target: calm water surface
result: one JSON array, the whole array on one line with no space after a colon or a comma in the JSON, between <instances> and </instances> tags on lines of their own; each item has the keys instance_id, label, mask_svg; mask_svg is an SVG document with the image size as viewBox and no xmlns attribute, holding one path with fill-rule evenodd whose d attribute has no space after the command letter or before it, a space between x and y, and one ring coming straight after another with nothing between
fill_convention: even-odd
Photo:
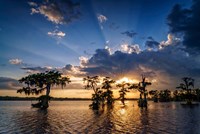
<instances>
[{"instance_id":1,"label":"calm water surface","mask_svg":"<svg viewBox=\"0 0 200 134\"><path fill-rule=\"evenodd\" d=\"M138 108L136 101L126 101L126 107L122 107L122 105L117 101L112 109L106 107L104 111L97 112L92 110L87 107L92 102L88 101L52 101L48 110L43 111L36 109L30 107L31 102L27 101L0 101L0 133L3 134L23 133L24 134L36 133L40 134L47 133L57 134L61 133L72 134L86 133L91 134L120 134L124 133L129 134L139 133L146 134L187 134L200 134L200 106L195 107L191 108L187 107L182 107L179 103L175 102L165 103L157 103L149 102L149 106L148 109L142 109Z\"/></svg>"}]
</instances>

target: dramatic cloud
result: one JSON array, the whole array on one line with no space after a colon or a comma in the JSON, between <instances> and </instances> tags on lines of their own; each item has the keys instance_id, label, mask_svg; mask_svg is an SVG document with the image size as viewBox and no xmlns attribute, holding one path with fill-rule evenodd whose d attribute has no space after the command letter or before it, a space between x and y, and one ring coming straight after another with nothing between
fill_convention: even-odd
<instances>
[{"instance_id":1,"label":"dramatic cloud","mask_svg":"<svg viewBox=\"0 0 200 134\"><path fill-rule=\"evenodd\" d=\"M124 32L120 33L124 35L125 35L131 38L136 37L134 36L138 34L137 33L133 31L126 31Z\"/></svg>"},{"instance_id":2,"label":"dramatic cloud","mask_svg":"<svg viewBox=\"0 0 200 134\"><path fill-rule=\"evenodd\" d=\"M159 49L162 49L167 46L172 45L179 45L181 42L182 41L178 38L177 38L171 34L168 34L167 39L167 41L162 41L159 45Z\"/></svg>"},{"instance_id":3,"label":"dramatic cloud","mask_svg":"<svg viewBox=\"0 0 200 134\"><path fill-rule=\"evenodd\" d=\"M88 60L88 58L83 56L82 56L80 57L79 58L80 62L80 66L85 66L87 64Z\"/></svg>"},{"instance_id":4,"label":"dramatic cloud","mask_svg":"<svg viewBox=\"0 0 200 134\"><path fill-rule=\"evenodd\" d=\"M27 3L32 7L31 10L31 14L40 14L44 16L50 21L56 24L62 24L69 23L77 19L79 19L81 14L79 10L80 4L78 3L74 3L70 0L55 0L57 1L52 0L48 0L48 1L40 3L31 2Z\"/></svg>"},{"instance_id":5,"label":"dramatic cloud","mask_svg":"<svg viewBox=\"0 0 200 134\"><path fill-rule=\"evenodd\" d=\"M18 89L22 86L21 85L18 81L18 80L12 78L4 77L0 77L0 89Z\"/></svg>"},{"instance_id":6,"label":"dramatic cloud","mask_svg":"<svg viewBox=\"0 0 200 134\"><path fill-rule=\"evenodd\" d=\"M199 53L200 47L200 39L199 41L200 36L199 32L200 26L200 5L200 1L198 0L193 0L193 4L190 9L186 9L181 7L182 6L178 4L174 6L171 12L168 16L167 18L169 27L170 27L170 32L174 34L178 34L178 35L183 37L183 45L186 46L187 51L189 51L194 54L194 52Z\"/></svg>"},{"instance_id":7,"label":"dramatic cloud","mask_svg":"<svg viewBox=\"0 0 200 134\"><path fill-rule=\"evenodd\" d=\"M160 49L164 49L166 47L171 45L175 46L176 44L176 47L183 48L183 46L181 44L181 39L176 37L172 34L168 34L167 39L168 40L159 42L154 40L153 37L149 36L151 37L148 37L146 42L145 43L145 48L146 46L147 50L152 51L152 50L157 51Z\"/></svg>"},{"instance_id":8,"label":"dramatic cloud","mask_svg":"<svg viewBox=\"0 0 200 134\"><path fill-rule=\"evenodd\" d=\"M98 14L97 17L99 22L102 23L107 21L107 17L101 14Z\"/></svg>"},{"instance_id":9,"label":"dramatic cloud","mask_svg":"<svg viewBox=\"0 0 200 134\"><path fill-rule=\"evenodd\" d=\"M65 36L66 34L64 32L60 31L57 29L54 30L54 31L46 33L50 36L52 36L57 38L61 38Z\"/></svg>"},{"instance_id":10,"label":"dramatic cloud","mask_svg":"<svg viewBox=\"0 0 200 134\"><path fill-rule=\"evenodd\" d=\"M10 64L19 65L23 63L21 59L10 59L9 62Z\"/></svg>"},{"instance_id":11,"label":"dramatic cloud","mask_svg":"<svg viewBox=\"0 0 200 134\"><path fill-rule=\"evenodd\" d=\"M133 45L129 45L126 43L121 45L121 49L119 49L123 52L131 54L132 53L137 53L137 54L141 52L141 50L138 44Z\"/></svg>"},{"instance_id":12,"label":"dramatic cloud","mask_svg":"<svg viewBox=\"0 0 200 134\"><path fill-rule=\"evenodd\" d=\"M70 64L68 64L64 67L60 68L59 67L55 69L66 75L71 76L82 76L86 73L81 71L81 67L79 66L74 66Z\"/></svg>"},{"instance_id":13,"label":"dramatic cloud","mask_svg":"<svg viewBox=\"0 0 200 134\"><path fill-rule=\"evenodd\" d=\"M81 62L82 64L81 71L85 72L87 75L91 75L110 76L116 79L124 76L135 79L140 79L141 74L145 75L154 83L152 87L157 89L161 89L165 88L174 89L182 77L187 76L193 76L198 82L200 75L200 62L192 60L195 57L190 56L184 51L178 47L173 45L170 45L156 51L142 51L139 53L132 52L132 53L120 51L116 51L112 54L106 49L97 49L94 55L90 58L86 60ZM129 50L129 45L124 45L122 49Z\"/></svg>"}]
</instances>

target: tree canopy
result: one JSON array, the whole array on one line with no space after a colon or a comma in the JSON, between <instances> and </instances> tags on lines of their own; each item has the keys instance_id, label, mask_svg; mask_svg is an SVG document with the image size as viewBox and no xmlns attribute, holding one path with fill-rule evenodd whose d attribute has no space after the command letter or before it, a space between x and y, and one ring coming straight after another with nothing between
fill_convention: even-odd
<instances>
[{"instance_id":1,"label":"tree canopy","mask_svg":"<svg viewBox=\"0 0 200 134\"><path fill-rule=\"evenodd\" d=\"M63 89L64 86L66 86L66 83L70 83L71 82L69 77L62 77L62 74L60 72L51 70L53 71L47 71L43 73L31 74L27 76L20 79L19 82L25 85L22 89L17 90L17 93L23 93L23 92L27 95L33 94L37 95L43 92L45 89L50 90L51 85L52 86L56 86L61 85ZM50 92L49 90L48 92Z\"/></svg>"}]
</instances>

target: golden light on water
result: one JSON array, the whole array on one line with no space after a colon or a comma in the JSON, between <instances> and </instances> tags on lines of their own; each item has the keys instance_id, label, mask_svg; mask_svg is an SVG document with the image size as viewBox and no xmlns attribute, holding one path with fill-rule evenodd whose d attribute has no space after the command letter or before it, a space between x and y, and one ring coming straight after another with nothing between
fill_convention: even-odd
<instances>
[{"instance_id":1,"label":"golden light on water","mask_svg":"<svg viewBox=\"0 0 200 134\"><path fill-rule=\"evenodd\" d=\"M125 114L126 110L123 108L119 110L120 114L123 115Z\"/></svg>"}]
</instances>

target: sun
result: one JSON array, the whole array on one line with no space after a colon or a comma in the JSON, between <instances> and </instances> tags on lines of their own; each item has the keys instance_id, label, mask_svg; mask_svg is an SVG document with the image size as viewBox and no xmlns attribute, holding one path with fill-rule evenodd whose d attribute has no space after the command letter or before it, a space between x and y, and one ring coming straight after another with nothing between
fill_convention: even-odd
<instances>
[{"instance_id":1,"label":"sun","mask_svg":"<svg viewBox=\"0 0 200 134\"><path fill-rule=\"evenodd\" d=\"M129 79L128 77L124 77L116 81L116 83L120 83L124 82L129 83L138 83L139 81L135 79Z\"/></svg>"}]
</instances>

